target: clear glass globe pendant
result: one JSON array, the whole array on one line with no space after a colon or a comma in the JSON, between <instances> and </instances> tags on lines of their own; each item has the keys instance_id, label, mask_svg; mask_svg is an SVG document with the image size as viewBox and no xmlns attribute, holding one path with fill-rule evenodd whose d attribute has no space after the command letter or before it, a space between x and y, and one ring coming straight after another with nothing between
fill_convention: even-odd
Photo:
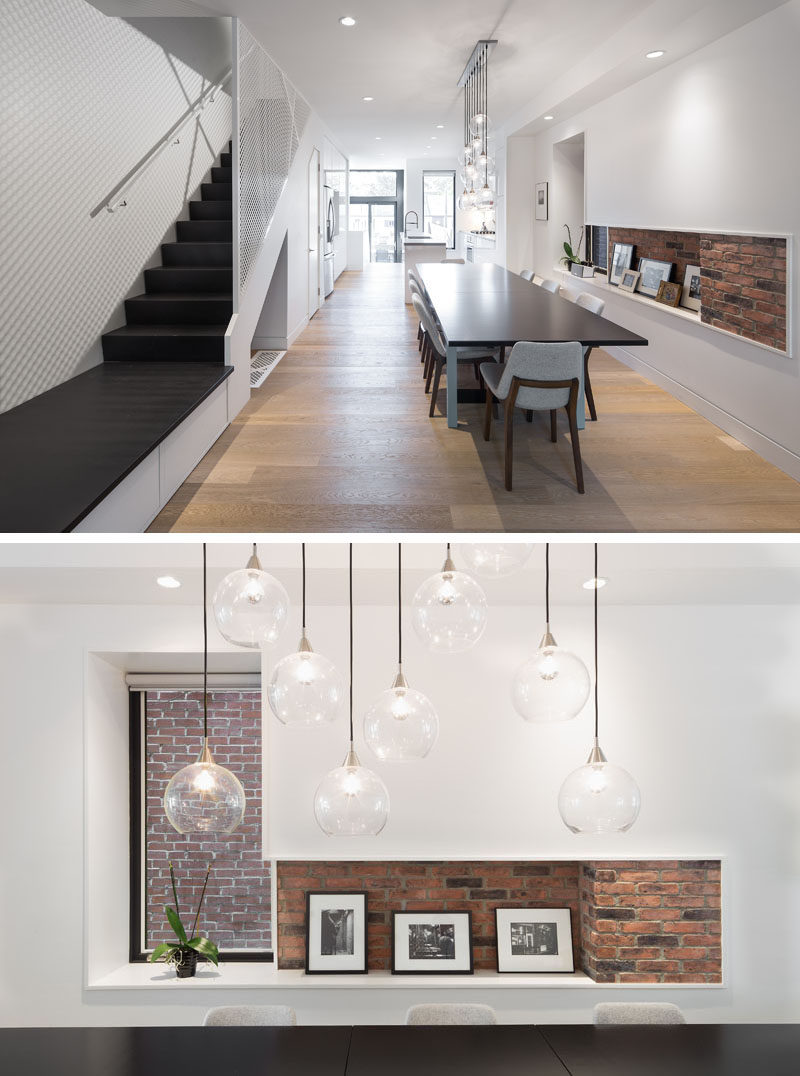
<instances>
[{"instance_id":1,"label":"clear glass globe pendant","mask_svg":"<svg viewBox=\"0 0 800 1076\"><path fill-rule=\"evenodd\" d=\"M285 657L275 665L268 687L268 699L271 710L283 724L299 727L312 727L327 724L336 719L344 696L344 685L336 668L330 660L312 649L304 628L297 651Z\"/></svg>"},{"instance_id":2,"label":"clear glass globe pendant","mask_svg":"<svg viewBox=\"0 0 800 1076\"><path fill-rule=\"evenodd\" d=\"M217 627L225 639L235 645L254 649L275 643L286 623L289 605L288 593L280 582L262 569L254 543L253 551L245 568L229 573L217 587L212 600L212 606Z\"/></svg>"},{"instance_id":3,"label":"clear glass globe pendant","mask_svg":"<svg viewBox=\"0 0 800 1076\"><path fill-rule=\"evenodd\" d=\"M467 574L457 570L450 556L450 543L448 543L446 559L441 572L429 578L418 588L412 603L412 623L419 638L432 652L453 653L468 650L478 642L486 627L488 608L486 597L481 587Z\"/></svg>"},{"instance_id":4,"label":"clear glass globe pendant","mask_svg":"<svg viewBox=\"0 0 800 1076\"><path fill-rule=\"evenodd\" d=\"M314 797L314 813L318 825L328 836L376 836L385 828L389 812L389 797L387 789L378 775L362 766L354 750L353 729L353 546L350 542L349 553L350 665L350 735L349 748L342 765L326 774L317 788Z\"/></svg>"},{"instance_id":5,"label":"clear glass globe pendant","mask_svg":"<svg viewBox=\"0 0 800 1076\"><path fill-rule=\"evenodd\" d=\"M203 746L197 761L179 770L170 780L164 794L164 808L168 821L179 833L222 834L232 833L242 821L246 804L246 797L242 784L232 772L214 762L208 743L208 687L207 587L206 544L203 542Z\"/></svg>"},{"instance_id":6,"label":"clear glass globe pendant","mask_svg":"<svg viewBox=\"0 0 800 1076\"><path fill-rule=\"evenodd\" d=\"M623 768L609 763L599 744L598 673L598 588L594 589L595 685L595 722L593 746L586 763L568 775L561 787L558 798L558 808L565 825L575 834L598 835L627 832L636 821L641 807L641 794L635 779ZM594 560L595 578L597 577L598 546L595 542Z\"/></svg>"},{"instance_id":7,"label":"clear glass globe pendant","mask_svg":"<svg viewBox=\"0 0 800 1076\"><path fill-rule=\"evenodd\" d=\"M534 547L532 543L473 543L459 545L459 553L470 570L481 576L489 578L498 578L511 575L522 568L529 558Z\"/></svg>"}]
</instances>

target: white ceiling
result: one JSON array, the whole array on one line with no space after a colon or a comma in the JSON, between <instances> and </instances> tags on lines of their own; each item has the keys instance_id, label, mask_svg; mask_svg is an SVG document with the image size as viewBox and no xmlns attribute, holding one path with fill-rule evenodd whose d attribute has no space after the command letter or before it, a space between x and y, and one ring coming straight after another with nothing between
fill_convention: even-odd
<instances>
[{"instance_id":1,"label":"white ceiling","mask_svg":"<svg viewBox=\"0 0 800 1076\"><path fill-rule=\"evenodd\" d=\"M552 112L558 122L787 2L775 0L589 0L343 0L336 6L325 0L131 0L93 0L102 11L128 16L220 13L240 17L327 124L354 166L403 167L406 158L453 156L462 141L462 95L456 84L477 40L496 37L499 43L490 60L490 114L499 126L513 119L509 130L532 133L543 125L542 114ZM661 61L646 61L644 53L659 48L668 52ZM346 13L358 19L355 27L344 29L337 19ZM375 97L372 103L362 102L366 94Z\"/></svg>"},{"instance_id":2,"label":"white ceiling","mask_svg":"<svg viewBox=\"0 0 800 1076\"><path fill-rule=\"evenodd\" d=\"M0 543L0 603L46 603L200 605L202 591L202 549L198 541L78 542ZM600 574L611 579L600 598L604 604L800 604L800 542L603 542L600 547ZM396 543L369 541L354 546L356 604L392 605L396 599ZM347 545L339 541L320 541L307 544L308 598L311 605L344 605L347 600ZM591 603L591 593L580 584L592 575L592 544L575 541L551 544L552 594L560 603ZM542 602L544 545L538 544L524 570L506 579L483 581L491 605ZM258 546L263 565L288 587L292 603L300 602L300 548L298 543L277 542ZM444 543L403 541L406 601L427 576L440 569L444 554ZM250 550L247 543L210 543L208 552L210 592L226 572L244 566ZM182 588L168 591L156 585L156 575L172 574L182 581ZM453 545L459 566L459 546Z\"/></svg>"}]
</instances>

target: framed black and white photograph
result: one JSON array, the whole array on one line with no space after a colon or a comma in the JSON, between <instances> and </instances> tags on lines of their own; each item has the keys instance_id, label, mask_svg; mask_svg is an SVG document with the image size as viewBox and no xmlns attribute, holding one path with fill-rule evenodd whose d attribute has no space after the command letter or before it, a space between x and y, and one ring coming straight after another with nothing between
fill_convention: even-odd
<instances>
[{"instance_id":1,"label":"framed black and white photograph","mask_svg":"<svg viewBox=\"0 0 800 1076\"><path fill-rule=\"evenodd\" d=\"M662 282L668 282L672 272L673 264L648 258L640 258L638 267L640 274L638 290L642 293L654 298L658 295L659 288Z\"/></svg>"},{"instance_id":2,"label":"framed black and white photograph","mask_svg":"<svg viewBox=\"0 0 800 1076\"><path fill-rule=\"evenodd\" d=\"M640 277L640 273L636 270L630 269L623 270L619 285L620 290L632 293L636 291Z\"/></svg>"},{"instance_id":3,"label":"framed black and white photograph","mask_svg":"<svg viewBox=\"0 0 800 1076\"><path fill-rule=\"evenodd\" d=\"M697 311L701 310L701 295L700 291L701 285L700 267L696 265L687 265L685 270L680 303L683 307Z\"/></svg>"},{"instance_id":4,"label":"framed black and white photograph","mask_svg":"<svg viewBox=\"0 0 800 1076\"><path fill-rule=\"evenodd\" d=\"M548 221L548 182L540 182L535 185L535 220Z\"/></svg>"},{"instance_id":5,"label":"framed black and white photograph","mask_svg":"<svg viewBox=\"0 0 800 1076\"><path fill-rule=\"evenodd\" d=\"M496 908L497 962L498 972L522 973L553 972L572 973L574 969L570 909L514 908Z\"/></svg>"},{"instance_id":6,"label":"framed black and white photograph","mask_svg":"<svg viewBox=\"0 0 800 1076\"><path fill-rule=\"evenodd\" d=\"M367 973L367 892L308 892L307 896L306 935L306 973Z\"/></svg>"},{"instance_id":7,"label":"framed black and white photograph","mask_svg":"<svg viewBox=\"0 0 800 1076\"><path fill-rule=\"evenodd\" d=\"M392 935L392 974L472 974L473 968L471 912L434 911L423 912L393 912Z\"/></svg>"},{"instance_id":8,"label":"framed black and white photograph","mask_svg":"<svg viewBox=\"0 0 800 1076\"><path fill-rule=\"evenodd\" d=\"M624 270L630 268L633 259L634 245L621 243L614 243L611 266L609 277L609 282L616 285L620 284L622 274Z\"/></svg>"}]
</instances>

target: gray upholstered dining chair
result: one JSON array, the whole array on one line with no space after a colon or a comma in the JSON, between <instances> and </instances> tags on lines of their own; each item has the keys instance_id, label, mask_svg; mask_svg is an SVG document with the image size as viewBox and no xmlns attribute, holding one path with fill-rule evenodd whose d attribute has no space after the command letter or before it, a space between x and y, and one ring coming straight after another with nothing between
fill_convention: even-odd
<instances>
[{"instance_id":1,"label":"gray upholstered dining chair","mask_svg":"<svg viewBox=\"0 0 800 1076\"><path fill-rule=\"evenodd\" d=\"M590 416L593 421L597 421L597 413L589 374L588 361L593 348L589 346L583 349L584 372L584 390L587 404L589 408ZM580 292L574 300L575 304L584 308L598 315L602 315L605 307L605 301L586 292Z\"/></svg>"},{"instance_id":2,"label":"gray upholstered dining chair","mask_svg":"<svg viewBox=\"0 0 800 1076\"><path fill-rule=\"evenodd\" d=\"M515 406L525 410L529 422L533 411L550 411L551 442L557 441L557 409L564 406L568 417L578 493L585 493L577 425L577 401L579 392L582 349L579 342L551 343L518 342L514 346L505 364L501 366L489 363L482 364L481 371L487 389L484 428L484 440L490 440L494 398L505 403L505 488L510 491L512 487L513 441L513 420Z\"/></svg>"},{"instance_id":3,"label":"gray upholstered dining chair","mask_svg":"<svg viewBox=\"0 0 800 1076\"><path fill-rule=\"evenodd\" d=\"M208 1010L203 1021L203 1026L295 1026L297 1022L294 1009L288 1006L277 1005L263 1006L252 1006L244 1005L217 1007Z\"/></svg>"},{"instance_id":4,"label":"gray upholstered dining chair","mask_svg":"<svg viewBox=\"0 0 800 1076\"><path fill-rule=\"evenodd\" d=\"M687 1023L682 1011L676 1004L660 1002L643 1002L639 1003L617 1002L598 1003L594 1008L593 1021L596 1026L645 1025L677 1025Z\"/></svg>"},{"instance_id":5,"label":"gray upholstered dining chair","mask_svg":"<svg viewBox=\"0 0 800 1076\"><path fill-rule=\"evenodd\" d=\"M422 291L420 282L415 272L414 267L409 267L407 271L409 291L413 296L415 289L420 295ZM423 342L424 330L422 324L419 323L417 333L418 349L421 353L423 349Z\"/></svg>"},{"instance_id":6,"label":"gray upholstered dining chair","mask_svg":"<svg viewBox=\"0 0 800 1076\"><path fill-rule=\"evenodd\" d=\"M521 278L529 282L532 282L535 274L533 269L524 269L518 274Z\"/></svg>"},{"instance_id":7,"label":"gray upholstered dining chair","mask_svg":"<svg viewBox=\"0 0 800 1076\"><path fill-rule=\"evenodd\" d=\"M424 328L428 349L428 360L426 366L426 394L431 387L431 378L433 381L429 417L434 417L441 375L446 359L446 346L440 330L434 319L433 314L421 296L412 294L412 302ZM488 365L495 365L500 355L500 349L483 347L474 348L460 347L457 351L457 362L472 362L477 381L481 379L481 360L491 360Z\"/></svg>"},{"instance_id":8,"label":"gray upholstered dining chair","mask_svg":"<svg viewBox=\"0 0 800 1076\"><path fill-rule=\"evenodd\" d=\"M455 1004L442 1003L438 1004L419 1004L409 1008L406 1018L406 1025L493 1025L497 1023L497 1017L494 1009L488 1005L471 1003Z\"/></svg>"},{"instance_id":9,"label":"gray upholstered dining chair","mask_svg":"<svg viewBox=\"0 0 800 1076\"><path fill-rule=\"evenodd\" d=\"M539 286L545 290L554 294L558 294L560 290L560 285L558 282L548 278L543 280Z\"/></svg>"},{"instance_id":10,"label":"gray upholstered dining chair","mask_svg":"<svg viewBox=\"0 0 800 1076\"><path fill-rule=\"evenodd\" d=\"M465 259L463 258L449 258L445 257L444 259L441 259L441 264L466 264Z\"/></svg>"}]
</instances>

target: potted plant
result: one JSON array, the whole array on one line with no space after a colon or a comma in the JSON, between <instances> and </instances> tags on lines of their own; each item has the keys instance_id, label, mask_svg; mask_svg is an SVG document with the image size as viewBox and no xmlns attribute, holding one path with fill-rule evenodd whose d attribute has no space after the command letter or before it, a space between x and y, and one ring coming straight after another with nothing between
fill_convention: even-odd
<instances>
[{"instance_id":1,"label":"potted plant","mask_svg":"<svg viewBox=\"0 0 800 1076\"><path fill-rule=\"evenodd\" d=\"M563 243L564 256L560 260L572 274L583 277L589 277L595 274L590 262L580 259L580 248L583 242L585 228L581 227L577 244L573 247L572 239L569 227L565 223L564 227L567 232L568 240Z\"/></svg>"},{"instance_id":2,"label":"potted plant","mask_svg":"<svg viewBox=\"0 0 800 1076\"><path fill-rule=\"evenodd\" d=\"M196 972L198 956L202 956L217 966L219 955L217 946L206 937L197 935L196 930L211 868L209 863L190 936L188 935L180 916L173 866L170 860L169 867L175 907L165 906L166 916L177 938L177 942L160 943L149 957L150 962L163 961L175 967L177 978L193 977Z\"/></svg>"}]
</instances>

